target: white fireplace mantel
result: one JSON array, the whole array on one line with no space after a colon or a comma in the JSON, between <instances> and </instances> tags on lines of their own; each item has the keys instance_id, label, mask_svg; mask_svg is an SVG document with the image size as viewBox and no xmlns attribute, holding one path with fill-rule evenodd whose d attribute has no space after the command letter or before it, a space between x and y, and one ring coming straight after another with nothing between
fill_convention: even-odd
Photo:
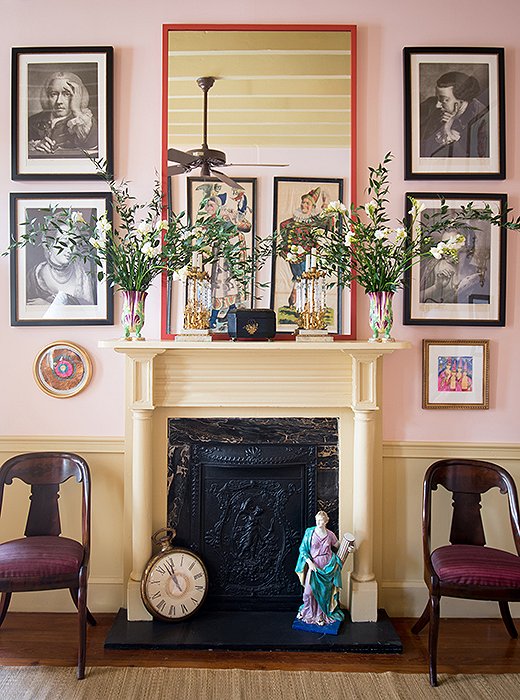
<instances>
[{"instance_id":1,"label":"white fireplace mantel","mask_svg":"<svg viewBox=\"0 0 520 700\"><path fill-rule=\"evenodd\" d=\"M226 415L230 417L295 415L300 416L334 416L340 419L339 464L339 511L341 531L352 530L356 538L356 550L351 578L349 600L344 600L354 621L373 621L377 619L377 584L373 570L373 485L374 461L380 449L376 420L379 390L378 359L384 355L411 347L410 342L374 343L354 341L300 343L288 341L246 342L178 343L171 341L118 341L100 341L99 346L124 354L127 359L126 386L126 443L125 510L131 523L131 533L126 548L131 564L127 593L128 620L151 619L140 599L140 582L142 573L151 553L151 534L157 522L153 501L154 479L159 478L166 482L167 451L165 445L155 446L154 435L164 432L165 415L207 417Z\"/></svg>"}]
</instances>

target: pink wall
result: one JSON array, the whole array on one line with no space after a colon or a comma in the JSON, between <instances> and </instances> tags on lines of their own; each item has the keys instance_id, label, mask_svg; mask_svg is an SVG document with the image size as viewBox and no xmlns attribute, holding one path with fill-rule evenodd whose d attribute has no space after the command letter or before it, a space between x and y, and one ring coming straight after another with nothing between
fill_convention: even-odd
<instances>
[{"instance_id":1,"label":"pink wall","mask_svg":"<svg viewBox=\"0 0 520 700\"><path fill-rule=\"evenodd\" d=\"M136 196L147 199L154 171L160 165L161 83L161 24L166 23L349 23L358 25L358 175L360 203L368 165L376 164L389 149L396 155L392 169L392 214L402 217L405 193L408 189L508 193L510 205L520 212L520 174L515 123L519 115L517 0L504 0L477 6L473 0L437 0L426 12L417 0L366 0L362 3L345 0L330 0L326 3L264 0L261 5L251 0L223 0L191 6L180 0L157 0L145 4L140 0L91 0L87 3L72 3L68 0L3 0L0 28L0 89L5 98L0 107L0 151L3 155L0 168L0 248L8 243L8 192L58 191L70 188L62 183L12 182L10 176L10 54L11 46L111 45L115 47L115 148L116 175L131 179ZM397 298L395 337L413 342L413 349L385 359L384 436L386 440L419 440L495 442L518 442L517 398L520 394L520 377L514 357L515 340L520 329L517 270L520 265L520 240L510 233L508 254L507 327L500 329L401 326L401 298ZM503 46L506 50L507 138L507 180L503 182L405 182L403 176L402 47L419 46ZM8 259L0 258L0 385L4 393L0 408L0 430L3 435L38 435L117 436L123 433L123 359L113 352L96 348L98 339L116 337L118 327L12 328L9 323L9 286ZM422 411L421 406L421 338L489 338L491 342L490 411ZM91 387L78 397L64 401L47 397L37 389L32 377L32 361L46 343L63 338L83 345L94 359L95 373ZM160 337L159 291L154 289L148 304L147 336ZM358 338L368 337L367 304L361 293L358 311ZM96 183L72 183L70 190L85 191L96 189Z\"/></svg>"}]
</instances>

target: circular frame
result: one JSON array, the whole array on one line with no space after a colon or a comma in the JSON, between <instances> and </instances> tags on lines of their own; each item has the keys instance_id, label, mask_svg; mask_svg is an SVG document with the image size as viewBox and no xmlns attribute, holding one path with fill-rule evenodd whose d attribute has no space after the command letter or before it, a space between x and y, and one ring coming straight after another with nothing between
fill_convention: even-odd
<instances>
[{"instance_id":1,"label":"circular frame","mask_svg":"<svg viewBox=\"0 0 520 700\"><path fill-rule=\"evenodd\" d=\"M45 346L36 356L33 366L33 376L39 388L46 394L55 398L69 398L84 390L92 378L92 362L87 352L76 344L66 341L56 341Z\"/></svg>"}]
</instances>

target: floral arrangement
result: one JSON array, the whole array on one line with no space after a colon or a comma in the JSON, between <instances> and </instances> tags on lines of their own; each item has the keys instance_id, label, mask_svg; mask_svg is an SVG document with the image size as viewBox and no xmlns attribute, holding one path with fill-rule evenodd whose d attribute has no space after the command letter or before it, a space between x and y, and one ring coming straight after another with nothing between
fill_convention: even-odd
<instances>
[{"instance_id":1,"label":"floral arrangement","mask_svg":"<svg viewBox=\"0 0 520 700\"><path fill-rule=\"evenodd\" d=\"M319 213L305 223L305 231L298 235L296 230L279 231L278 253L289 262L302 262L311 249L315 250L317 267L323 270L340 286L345 286L354 280L368 292L394 292L404 284L404 273L424 257L432 256L439 259L443 257L457 260L459 251L466 241L462 231L472 229L471 220L484 220L511 228L520 228L519 221L505 222L487 206L482 209L474 209L470 202L455 213L448 211L448 206L442 200L440 210L431 216L423 215L424 205L410 197L409 219L397 221L397 227L392 227L386 211L389 193L388 164L393 156L388 152L377 168L369 167L369 185L367 189L370 200L366 205L346 207L341 201L332 201ZM432 233L452 230L458 231L445 240L433 245Z\"/></svg>"},{"instance_id":2,"label":"floral arrangement","mask_svg":"<svg viewBox=\"0 0 520 700\"><path fill-rule=\"evenodd\" d=\"M80 212L51 205L42 219L25 222L26 230L10 248L39 243L50 249L72 251L71 260L95 261L99 281L105 278L112 284L129 291L146 291L158 275L165 273L182 279L187 268L196 260L199 265L210 264L219 257L225 259L235 280L244 287L249 283L255 265L253 251L245 252L235 224L220 217L200 216L192 226L183 213L162 218L163 196L158 179L154 183L152 199L146 204L137 203L131 195L126 180L118 183L107 173L105 161L94 161L98 173L108 184L113 197L113 207L118 219L117 225L113 225L106 212L93 222L86 222Z\"/></svg>"}]
</instances>

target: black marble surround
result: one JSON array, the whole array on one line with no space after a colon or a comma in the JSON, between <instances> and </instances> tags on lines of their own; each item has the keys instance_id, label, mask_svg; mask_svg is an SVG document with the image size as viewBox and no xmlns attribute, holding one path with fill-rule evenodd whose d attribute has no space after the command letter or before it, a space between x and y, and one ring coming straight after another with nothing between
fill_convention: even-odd
<instances>
[{"instance_id":1,"label":"black marble surround","mask_svg":"<svg viewBox=\"0 0 520 700\"><path fill-rule=\"evenodd\" d=\"M337 532L338 512L338 420L329 418L231 418L171 419L168 423L169 436L168 469L168 525L177 529L176 545L188 547L202 555L208 569L210 589L205 607L216 610L295 610L301 601L301 587L293 571L303 530L314 522L314 515L318 509L326 510L330 517L329 527Z\"/></svg>"}]
</instances>

